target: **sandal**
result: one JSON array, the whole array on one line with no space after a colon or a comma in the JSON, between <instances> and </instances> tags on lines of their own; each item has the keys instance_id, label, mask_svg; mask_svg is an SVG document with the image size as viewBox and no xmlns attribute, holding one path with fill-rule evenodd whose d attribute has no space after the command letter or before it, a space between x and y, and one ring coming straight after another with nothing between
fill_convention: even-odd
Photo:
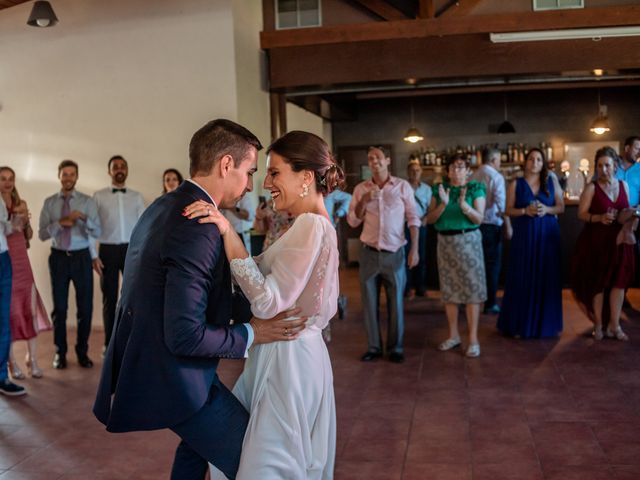
<instances>
[{"instance_id":1,"label":"sandal","mask_svg":"<svg viewBox=\"0 0 640 480\"><path fill-rule=\"evenodd\" d=\"M603 335L602 326L595 326L593 330L592 335L594 338L594 339L598 341L603 339Z\"/></svg>"},{"instance_id":2,"label":"sandal","mask_svg":"<svg viewBox=\"0 0 640 480\"><path fill-rule=\"evenodd\" d=\"M26 361L26 365L29 371L30 376L33 378L42 378L43 376L43 371L40 369L35 360L33 361L27 357Z\"/></svg>"},{"instance_id":3,"label":"sandal","mask_svg":"<svg viewBox=\"0 0 640 480\"><path fill-rule=\"evenodd\" d=\"M461 341L459 337L457 338L450 338L441 343L437 348L441 351L447 351L461 345Z\"/></svg>"},{"instance_id":4,"label":"sandal","mask_svg":"<svg viewBox=\"0 0 640 480\"><path fill-rule=\"evenodd\" d=\"M621 341L627 341L630 339L629 338L625 332L624 332L620 326L619 326L614 330L616 331L611 331L608 327L606 331L606 336L609 338L614 338Z\"/></svg>"},{"instance_id":5,"label":"sandal","mask_svg":"<svg viewBox=\"0 0 640 480\"><path fill-rule=\"evenodd\" d=\"M25 379L25 374L21 371L16 362L12 361L8 361L10 362L7 362L8 370L10 375L13 380L21 380Z\"/></svg>"},{"instance_id":6,"label":"sandal","mask_svg":"<svg viewBox=\"0 0 640 480\"><path fill-rule=\"evenodd\" d=\"M471 358L479 357L481 352L480 351L480 347L479 343L474 343L476 344L470 344L467 349L465 353L465 356Z\"/></svg>"}]
</instances>

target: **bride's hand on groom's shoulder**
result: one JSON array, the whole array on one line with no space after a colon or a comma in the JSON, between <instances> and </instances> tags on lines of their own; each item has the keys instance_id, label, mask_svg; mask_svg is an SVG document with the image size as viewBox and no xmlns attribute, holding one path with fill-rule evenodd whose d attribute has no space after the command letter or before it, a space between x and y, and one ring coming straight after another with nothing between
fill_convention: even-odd
<instances>
[{"instance_id":1,"label":"bride's hand on groom's shoulder","mask_svg":"<svg viewBox=\"0 0 640 480\"><path fill-rule=\"evenodd\" d=\"M305 328L305 323L309 317L297 317L301 310L300 307L282 312L270 319L260 319L253 317L250 323L254 331L254 344L270 343L276 341L288 341L296 339L301 331Z\"/></svg>"},{"instance_id":2,"label":"bride's hand on groom's shoulder","mask_svg":"<svg viewBox=\"0 0 640 480\"><path fill-rule=\"evenodd\" d=\"M190 219L198 218L198 223L213 223L217 225L221 235L225 235L230 229L230 223L222 213L213 204L200 200L192 203L184 208L183 215L184 216Z\"/></svg>"}]
</instances>

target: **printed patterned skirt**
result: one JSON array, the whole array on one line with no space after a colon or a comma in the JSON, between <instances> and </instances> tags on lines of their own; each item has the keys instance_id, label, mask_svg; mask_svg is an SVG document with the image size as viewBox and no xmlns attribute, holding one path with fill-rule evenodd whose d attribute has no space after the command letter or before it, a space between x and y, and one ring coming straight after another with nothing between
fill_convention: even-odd
<instances>
[{"instance_id":1,"label":"printed patterned skirt","mask_svg":"<svg viewBox=\"0 0 640 480\"><path fill-rule=\"evenodd\" d=\"M453 235L438 235L437 250L437 259L441 294L443 303L467 304L472 303L483 303L487 297L485 273L481 234L479 230Z\"/></svg>"}]
</instances>

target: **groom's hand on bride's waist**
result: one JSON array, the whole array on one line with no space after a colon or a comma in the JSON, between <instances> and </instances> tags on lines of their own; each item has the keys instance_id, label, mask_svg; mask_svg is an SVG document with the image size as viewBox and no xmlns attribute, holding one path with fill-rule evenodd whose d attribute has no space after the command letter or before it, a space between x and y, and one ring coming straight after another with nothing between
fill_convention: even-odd
<instances>
[{"instance_id":1,"label":"groom's hand on bride's waist","mask_svg":"<svg viewBox=\"0 0 640 480\"><path fill-rule=\"evenodd\" d=\"M270 319L261 319L253 317L250 322L254 332L254 339L253 344L270 343L276 341L287 341L294 340L305 327L305 323L309 317L299 317L300 309L297 308L282 312Z\"/></svg>"}]
</instances>

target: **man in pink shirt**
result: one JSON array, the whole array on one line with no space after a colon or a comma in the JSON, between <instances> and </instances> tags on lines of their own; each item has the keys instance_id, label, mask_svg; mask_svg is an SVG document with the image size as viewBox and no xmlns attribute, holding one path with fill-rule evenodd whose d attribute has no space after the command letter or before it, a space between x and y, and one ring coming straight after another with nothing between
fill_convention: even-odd
<instances>
[{"instance_id":1,"label":"man in pink shirt","mask_svg":"<svg viewBox=\"0 0 640 480\"><path fill-rule=\"evenodd\" d=\"M411 244L408 256L407 264L411 268L417 265L419 259L418 248L418 236L420 220L416 212L412 188L407 181L390 175L389 168L391 160L382 147L370 147L368 153L368 163L372 173L372 179L362 182L355 187L347 218L349 225L355 229L363 223L361 237L362 244L359 272L364 313L364 318L368 339L368 351L362 356L361 361L371 361L381 357L383 353L378 315L379 307L379 281L385 286L389 324L386 350L389 354L389 360L396 363L404 362L403 343L404 317L403 306L403 297L406 281L404 246L406 242L404 231L405 219L410 230Z\"/></svg>"}]
</instances>

